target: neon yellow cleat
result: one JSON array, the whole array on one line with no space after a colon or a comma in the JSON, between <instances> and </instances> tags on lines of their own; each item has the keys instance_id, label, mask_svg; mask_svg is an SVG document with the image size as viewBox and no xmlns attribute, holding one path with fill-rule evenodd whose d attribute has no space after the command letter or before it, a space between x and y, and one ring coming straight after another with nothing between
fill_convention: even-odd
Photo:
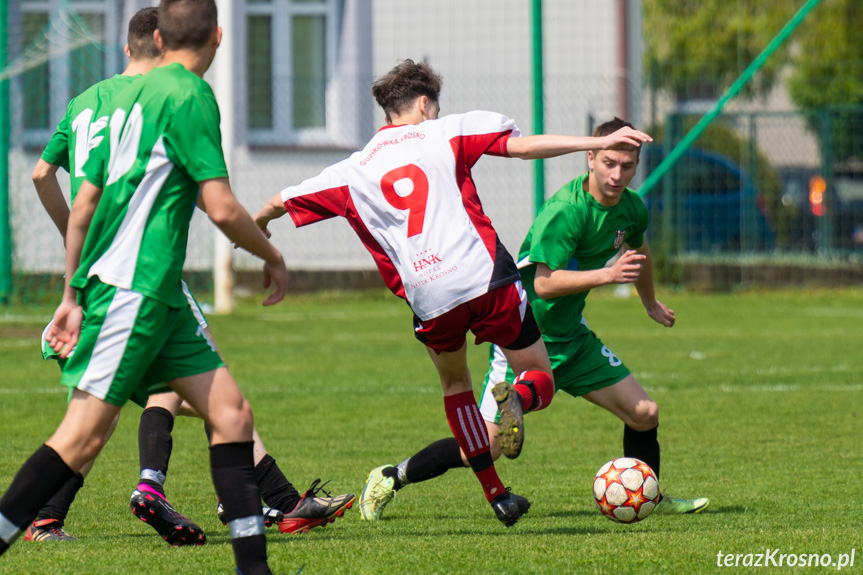
<instances>
[{"instance_id":1,"label":"neon yellow cleat","mask_svg":"<svg viewBox=\"0 0 863 575\"><path fill-rule=\"evenodd\" d=\"M708 507L710 502L708 498L700 498L689 500L674 498L663 495L659 503L655 509L654 513L665 515L686 514L695 514L699 513Z\"/></svg>"},{"instance_id":2,"label":"neon yellow cleat","mask_svg":"<svg viewBox=\"0 0 863 575\"><path fill-rule=\"evenodd\" d=\"M387 468L392 467L391 465L383 465L370 471L367 478L360 500L361 519L367 521L375 521L380 520L384 509L394 497L397 493L394 489L394 479L383 475L382 471Z\"/></svg>"}]
</instances>

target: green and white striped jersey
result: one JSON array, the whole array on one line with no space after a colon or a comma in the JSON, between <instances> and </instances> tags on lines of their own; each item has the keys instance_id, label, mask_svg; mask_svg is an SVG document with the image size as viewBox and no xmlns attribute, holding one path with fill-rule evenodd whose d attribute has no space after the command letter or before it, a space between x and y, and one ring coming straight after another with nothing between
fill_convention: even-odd
<instances>
[{"instance_id":1,"label":"green and white striped jersey","mask_svg":"<svg viewBox=\"0 0 863 575\"><path fill-rule=\"evenodd\" d=\"M113 98L107 136L92 152L83 170L88 181L103 189L103 195L95 212L83 249L80 266L70 284L77 289L85 287L90 276L98 276L103 283L135 291L174 307L187 306L180 284L188 237L189 224L197 201L200 182L228 176L221 145L219 110L212 89L205 81L175 62L133 79L128 87Z\"/></svg>"},{"instance_id":2,"label":"green and white striped jersey","mask_svg":"<svg viewBox=\"0 0 863 575\"><path fill-rule=\"evenodd\" d=\"M105 134L108 123L108 114L112 109L111 105L113 97L129 85L136 76L115 75L92 86L71 100L67 106L66 111L40 158L51 164L62 167L70 173L71 197L73 201L81 184L84 180L84 166L92 149L99 145Z\"/></svg>"}]
</instances>

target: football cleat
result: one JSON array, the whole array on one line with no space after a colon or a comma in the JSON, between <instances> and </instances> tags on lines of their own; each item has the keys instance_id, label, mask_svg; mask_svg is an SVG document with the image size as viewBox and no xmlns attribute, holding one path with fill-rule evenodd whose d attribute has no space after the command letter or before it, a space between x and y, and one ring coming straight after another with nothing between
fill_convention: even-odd
<instances>
[{"instance_id":1,"label":"football cleat","mask_svg":"<svg viewBox=\"0 0 863 575\"><path fill-rule=\"evenodd\" d=\"M268 507L263 507L262 512L264 519L264 525L268 528L278 524L284 518L284 514L277 509ZM217 514L219 519L223 525L227 524L224 514L224 508L220 501L217 503Z\"/></svg>"},{"instance_id":2,"label":"football cleat","mask_svg":"<svg viewBox=\"0 0 863 575\"><path fill-rule=\"evenodd\" d=\"M175 547L197 545L203 545L206 541L206 537L202 529L194 523L176 511L165 499L154 493L143 492L136 489L132 494L130 501L132 513L142 521L152 526L166 542Z\"/></svg>"},{"instance_id":3,"label":"football cleat","mask_svg":"<svg viewBox=\"0 0 863 575\"><path fill-rule=\"evenodd\" d=\"M511 493L508 487L505 493L494 498L491 502L491 504L498 518L506 527L510 527L516 523L520 517L527 513L531 505L529 501L524 497Z\"/></svg>"},{"instance_id":4,"label":"football cleat","mask_svg":"<svg viewBox=\"0 0 863 575\"><path fill-rule=\"evenodd\" d=\"M502 452L507 458L514 459L518 457L522 449L524 438L523 408L520 396L509 382L503 381L493 386L492 393L497 403L500 416L498 435L499 444Z\"/></svg>"},{"instance_id":5,"label":"football cleat","mask_svg":"<svg viewBox=\"0 0 863 575\"><path fill-rule=\"evenodd\" d=\"M292 511L284 514L284 518L278 523L281 533L307 533L310 529L332 523L337 517L341 517L347 509L351 508L355 500L355 494L344 494L333 497L323 488L328 482L319 485L321 479L316 479L305 493ZM318 492L322 493L327 497L318 497Z\"/></svg>"},{"instance_id":6,"label":"football cleat","mask_svg":"<svg viewBox=\"0 0 863 575\"><path fill-rule=\"evenodd\" d=\"M689 500L674 498L663 495L655 509L654 513L665 515L686 514L695 514L699 513L708 507L710 502L708 498L700 498Z\"/></svg>"},{"instance_id":7,"label":"football cleat","mask_svg":"<svg viewBox=\"0 0 863 575\"><path fill-rule=\"evenodd\" d=\"M49 519L35 520L27 529L25 535L25 541L73 541L78 539L66 532L63 527L63 522L56 519L47 518Z\"/></svg>"},{"instance_id":8,"label":"football cleat","mask_svg":"<svg viewBox=\"0 0 863 575\"><path fill-rule=\"evenodd\" d=\"M384 509L396 495L394 488L395 479L382 475L383 470L393 466L389 465L384 465L374 469L369 472L361 497L360 503L361 519L367 521L375 521L380 520Z\"/></svg>"}]
</instances>

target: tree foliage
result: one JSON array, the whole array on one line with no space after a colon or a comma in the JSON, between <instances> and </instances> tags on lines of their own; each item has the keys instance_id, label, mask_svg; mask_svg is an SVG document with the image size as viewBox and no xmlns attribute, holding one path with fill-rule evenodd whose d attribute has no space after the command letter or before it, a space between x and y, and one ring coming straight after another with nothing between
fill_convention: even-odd
<instances>
[{"instance_id":1,"label":"tree foliage","mask_svg":"<svg viewBox=\"0 0 863 575\"><path fill-rule=\"evenodd\" d=\"M823 0L801 25L794 47L794 64L787 85L793 101L801 108L807 110L821 110L827 108L848 108L844 111L835 111L827 125L822 125L824 116L814 116L811 123L813 130L821 136L829 136L831 153L840 161L855 157L863 160L863 138L860 134L863 127L863 66L863 6L859 0ZM856 111L849 108L857 107Z\"/></svg>"},{"instance_id":2,"label":"tree foliage","mask_svg":"<svg viewBox=\"0 0 863 575\"><path fill-rule=\"evenodd\" d=\"M669 89L677 101L695 98L716 98L739 77L743 71L767 45L799 7L799 0L774 0L767 2L760 0L644 0L643 13L645 48L645 67L653 87ZM757 77L744 88L743 97L752 97L766 94L774 85L787 58L787 45L777 50L761 69Z\"/></svg>"}]
</instances>

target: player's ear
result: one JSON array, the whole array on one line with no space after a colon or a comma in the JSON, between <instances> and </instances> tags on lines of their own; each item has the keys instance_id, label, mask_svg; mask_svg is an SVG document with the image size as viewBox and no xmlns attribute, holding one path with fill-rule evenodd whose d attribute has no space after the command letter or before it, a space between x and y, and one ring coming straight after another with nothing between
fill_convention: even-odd
<instances>
[{"instance_id":1,"label":"player's ear","mask_svg":"<svg viewBox=\"0 0 863 575\"><path fill-rule=\"evenodd\" d=\"M124 52L128 59L131 59L131 54L130 49L128 43L124 45Z\"/></svg>"},{"instance_id":2,"label":"player's ear","mask_svg":"<svg viewBox=\"0 0 863 575\"><path fill-rule=\"evenodd\" d=\"M160 52L164 52L165 50L164 43L159 30L157 28L153 33L154 41L157 47Z\"/></svg>"},{"instance_id":3,"label":"player's ear","mask_svg":"<svg viewBox=\"0 0 863 575\"><path fill-rule=\"evenodd\" d=\"M214 30L212 41L213 41L213 44L217 49L220 45L221 41L223 32L221 27L217 26Z\"/></svg>"},{"instance_id":4,"label":"player's ear","mask_svg":"<svg viewBox=\"0 0 863 575\"><path fill-rule=\"evenodd\" d=\"M587 154L589 171L593 172L594 166L595 158L593 150L589 150Z\"/></svg>"}]
</instances>

